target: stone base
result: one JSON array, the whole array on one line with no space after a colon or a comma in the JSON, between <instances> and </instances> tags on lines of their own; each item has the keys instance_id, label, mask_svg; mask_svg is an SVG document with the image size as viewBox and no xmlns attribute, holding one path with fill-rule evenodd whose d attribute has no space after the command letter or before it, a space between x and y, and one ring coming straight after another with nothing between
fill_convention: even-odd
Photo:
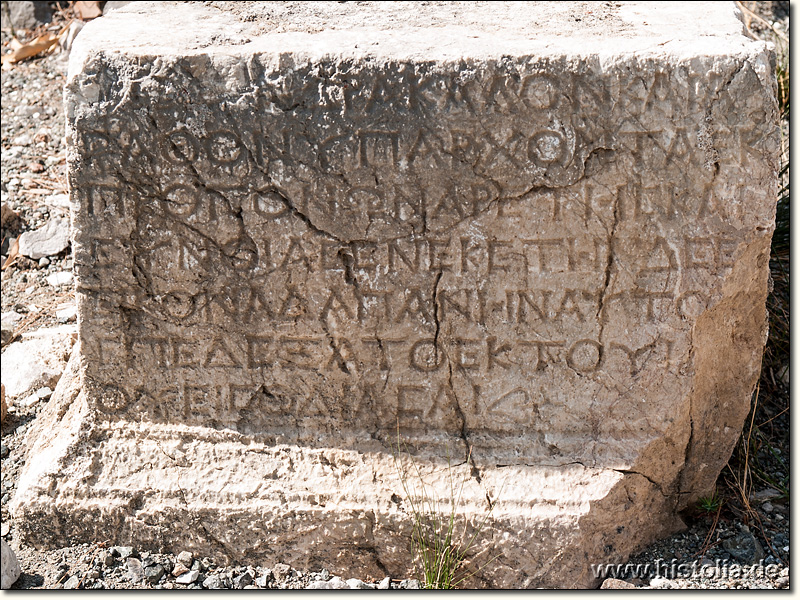
<instances>
[{"instance_id":1,"label":"stone base","mask_svg":"<svg viewBox=\"0 0 800 600\"><path fill-rule=\"evenodd\" d=\"M419 502L423 493L448 517L454 493L458 539L468 540L477 532L467 567L480 572L464 584L470 587L519 588L554 587L595 588L601 580L593 576L591 564L619 562L648 542L683 527L668 499L644 475L573 464L557 467L465 463L465 446L452 447L452 463L420 454L400 440L403 451L397 455L397 440L380 440L369 437L320 441L316 448L240 434L231 430L103 421L90 410L86 392L81 391L77 351L45 412L32 432L29 466L19 484L13 510L22 542L42 549L66 543L103 542L161 552L191 551L222 562L271 564L280 560L296 568L321 569L362 578L405 577L416 575L411 544L414 513L409 499Z\"/></svg>"},{"instance_id":2,"label":"stone base","mask_svg":"<svg viewBox=\"0 0 800 600\"><path fill-rule=\"evenodd\" d=\"M733 4L567 3L477 3L470 10L445 3L418 4L412 14L400 3L258 3L135 3L85 27L72 52L65 97L80 349L35 433L13 508L26 543L49 547L75 541L103 541L159 550L193 550L221 561L281 561L359 577L412 575L413 498L422 486L444 503L464 485L453 511L478 531L473 569L489 563L470 584L498 587L583 587L597 585L591 565L613 563L682 525L677 513L710 493L742 430L763 352L770 238L774 225L778 143L773 53L745 36ZM397 445L407 444L419 468L398 474Z\"/></svg>"}]
</instances>

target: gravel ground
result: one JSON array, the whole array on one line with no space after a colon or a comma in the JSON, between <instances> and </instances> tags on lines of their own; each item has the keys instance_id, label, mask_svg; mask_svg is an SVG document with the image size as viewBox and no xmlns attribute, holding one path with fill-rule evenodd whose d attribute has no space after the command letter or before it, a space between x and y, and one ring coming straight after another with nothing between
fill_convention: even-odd
<instances>
[{"instance_id":1,"label":"gravel ground","mask_svg":"<svg viewBox=\"0 0 800 600\"><path fill-rule=\"evenodd\" d=\"M630 560L626 570L606 574L626 582L606 581L606 587L786 589L789 585L789 499L768 482L788 480L788 413L780 414L777 407L788 406L788 381L776 384L777 393L787 394L777 402L765 402L756 416L760 423L770 418L771 444L760 446L755 455L762 478L755 480L749 501L755 512L749 512L731 487L720 481L721 509L710 499L707 506L686 517L688 530L654 544ZM23 571L14 589L47 588L125 589L222 588L418 588L418 580L386 579L380 582L355 579L359 573L300 572L285 564L217 566L212 557L147 553L141 549L109 546L110 541L100 540L42 552L19 544L8 510L24 460L24 439L28 428L47 402L46 398L29 406L13 407L2 425L2 489L0 495L3 539L14 549ZM2 150L2 203L19 215L6 223L5 208L2 231L2 263L6 260L15 240L22 232L37 230L53 218L67 214L62 90L66 69L66 51L27 61L2 70L2 124L0 131ZM74 321L74 297L70 285L51 285L47 276L72 270L70 249L38 261L20 257L2 273L3 348L24 332ZM788 34L788 2L747 3L769 20L780 19L780 25ZM9 40L9 32L2 31L3 49ZM56 21L53 27L57 32L63 22Z\"/></svg>"}]
</instances>

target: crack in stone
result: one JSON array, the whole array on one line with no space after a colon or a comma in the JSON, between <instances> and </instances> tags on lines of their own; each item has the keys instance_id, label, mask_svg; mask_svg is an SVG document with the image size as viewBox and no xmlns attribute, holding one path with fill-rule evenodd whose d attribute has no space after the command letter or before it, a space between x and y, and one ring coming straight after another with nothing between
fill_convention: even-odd
<instances>
[{"instance_id":1,"label":"crack in stone","mask_svg":"<svg viewBox=\"0 0 800 600\"><path fill-rule=\"evenodd\" d=\"M374 510L366 511L367 520L369 524L369 531L367 536L370 541L370 544L362 547L369 552L375 561L377 567L382 571L384 576L388 576L391 572L382 561L378 552L377 545L374 538L374 532L377 521Z\"/></svg>"},{"instance_id":2,"label":"crack in stone","mask_svg":"<svg viewBox=\"0 0 800 600\"><path fill-rule=\"evenodd\" d=\"M692 452L694 441L693 401L696 383L693 377L691 389L688 395L689 409L689 436L684 451L683 464L676 478L678 491L678 495L688 494L690 491L684 491L686 473ZM696 324L691 329L690 339L689 360L693 362L695 350L694 339Z\"/></svg>"},{"instance_id":3,"label":"crack in stone","mask_svg":"<svg viewBox=\"0 0 800 600\"><path fill-rule=\"evenodd\" d=\"M663 490L661 485L657 482L652 479L648 476L640 472L632 470L612 469L612 470L625 475L637 475L642 477L652 484L663 497L668 498L670 494L666 494Z\"/></svg>"},{"instance_id":4,"label":"crack in stone","mask_svg":"<svg viewBox=\"0 0 800 600\"><path fill-rule=\"evenodd\" d=\"M381 354L381 359L386 358L386 374L384 380L384 384L382 389L382 393L385 393L388 387L391 371L392 370L390 357L387 356L383 341L380 337L377 332L377 325L376 327L375 336L377 343L379 349Z\"/></svg>"},{"instance_id":5,"label":"crack in stone","mask_svg":"<svg viewBox=\"0 0 800 600\"><path fill-rule=\"evenodd\" d=\"M330 347L333 352L333 356L340 370L347 375L351 375L350 371L343 357L339 348L336 344L334 337L331 333L326 320L322 320L321 323Z\"/></svg>"},{"instance_id":6,"label":"crack in stone","mask_svg":"<svg viewBox=\"0 0 800 600\"><path fill-rule=\"evenodd\" d=\"M434 327L435 325L434 338L434 353L435 363L439 364L439 340L441 325L439 315L441 307L438 296L438 289L443 273L440 269L436 274L432 292Z\"/></svg>"},{"instance_id":7,"label":"crack in stone","mask_svg":"<svg viewBox=\"0 0 800 600\"><path fill-rule=\"evenodd\" d=\"M354 255L352 249L352 243L350 243L347 248L340 248L337 253L337 254L343 265L345 282L349 285L353 286L358 290L359 286L353 270L354 266Z\"/></svg>"},{"instance_id":8,"label":"crack in stone","mask_svg":"<svg viewBox=\"0 0 800 600\"><path fill-rule=\"evenodd\" d=\"M606 298L610 284L615 257L614 250L614 243L620 219L619 212L620 199L618 193L615 197L614 210L614 220L607 239L608 251L605 269L603 285L599 295L598 309L596 315L599 324L598 341L602 348L604 328L605 326L605 308ZM600 360L603 360L601 355Z\"/></svg>"}]
</instances>

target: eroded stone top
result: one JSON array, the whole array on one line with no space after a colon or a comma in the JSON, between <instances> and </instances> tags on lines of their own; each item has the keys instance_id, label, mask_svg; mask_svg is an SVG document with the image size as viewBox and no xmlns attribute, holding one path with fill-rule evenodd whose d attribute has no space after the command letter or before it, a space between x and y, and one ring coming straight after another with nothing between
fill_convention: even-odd
<instances>
[{"instance_id":1,"label":"eroded stone top","mask_svg":"<svg viewBox=\"0 0 800 600\"><path fill-rule=\"evenodd\" d=\"M706 54L721 55L744 51L753 42L746 37L734 3L718 2L489 2L301 2L134 2L86 27L76 47L77 53L98 49L149 54L185 54L206 53L243 55L262 52L294 53L294 59L335 54L397 58L458 59L462 57L489 58L506 55L553 54L609 56L629 52L686 55Z\"/></svg>"}]
</instances>

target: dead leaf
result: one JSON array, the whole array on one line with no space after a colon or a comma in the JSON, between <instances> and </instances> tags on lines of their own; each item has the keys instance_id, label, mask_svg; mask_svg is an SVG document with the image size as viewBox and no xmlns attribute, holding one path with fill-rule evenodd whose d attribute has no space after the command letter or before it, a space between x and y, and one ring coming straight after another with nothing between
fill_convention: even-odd
<instances>
[{"instance_id":1,"label":"dead leaf","mask_svg":"<svg viewBox=\"0 0 800 600\"><path fill-rule=\"evenodd\" d=\"M73 7L74 12L83 20L86 21L102 16L102 11L99 6L99 1L76 1Z\"/></svg>"},{"instance_id":2,"label":"dead leaf","mask_svg":"<svg viewBox=\"0 0 800 600\"><path fill-rule=\"evenodd\" d=\"M19 237L14 242L14 243L10 249L8 257L2 266L2 270L4 270L9 266L20 256L19 249Z\"/></svg>"},{"instance_id":3,"label":"dead leaf","mask_svg":"<svg viewBox=\"0 0 800 600\"><path fill-rule=\"evenodd\" d=\"M48 32L27 43L23 44L13 37L10 43L13 52L2 55L2 64L12 64L44 52L51 49L57 43L58 39L57 35Z\"/></svg>"}]
</instances>

